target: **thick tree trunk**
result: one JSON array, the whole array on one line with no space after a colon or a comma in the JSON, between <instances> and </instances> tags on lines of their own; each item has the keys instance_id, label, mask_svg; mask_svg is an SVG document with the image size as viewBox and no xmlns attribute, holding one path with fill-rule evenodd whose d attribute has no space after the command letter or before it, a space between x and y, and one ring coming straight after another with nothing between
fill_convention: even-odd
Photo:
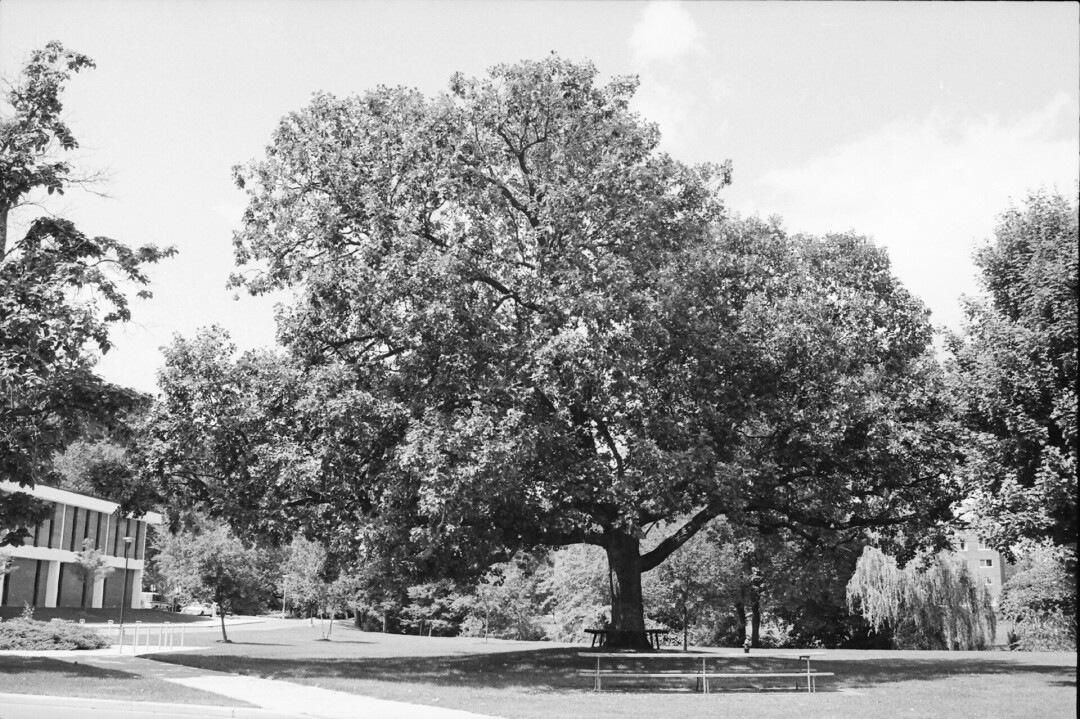
<instances>
[{"instance_id":1,"label":"thick tree trunk","mask_svg":"<svg viewBox=\"0 0 1080 719\"><path fill-rule=\"evenodd\" d=\"M606 645L611 648L624 648L644 650L652 649L645 631L642 591L642 566L639 540L629 535L613 532L606 537L607 541L606 551L609 565L609 580L611 596L611 622Z\"/></svg>"},{"instance_id":2,"label":"thick tree trunk","mask_svg":"<svg viewBox=\"0 0 1080 719\"><path fill-rule=\"evenodd\" d=\"M735 604L735 613L737 624L737 645L741 646L745 644L747 620L746 616L745 605L741 602Z\"/></svg>"}]
</instances>

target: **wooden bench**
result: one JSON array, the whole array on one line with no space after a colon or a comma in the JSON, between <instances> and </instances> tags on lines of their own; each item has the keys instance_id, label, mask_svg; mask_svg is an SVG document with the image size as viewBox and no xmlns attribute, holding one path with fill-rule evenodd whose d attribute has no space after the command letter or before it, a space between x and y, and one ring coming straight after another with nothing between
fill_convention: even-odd
<instances>
[{"instance_id":1,"label":"wooden bench","mask_svg":"<svg viewBox=\"0 0 1080 719\"><path fill-rule=\"evenodd\" d=\"M806 678L805 688L808 693L816 693L816 678L834 676L832 672L823 672L813 671L810 666L811 655L816 653L758 655L753 658L768 657L795 657L806 662L806 670L794 672L766 672L756 671L708 672L706 663L707 659L746 659L744 655L661 653L625 653L579 652L578 656L596 659L595 669L583 673L591 675L594 681L594 691L601 692L603 677L616 678L663 678L694 679L703 693L709 693L709 680L764 678ZM701 660L700 669L695 671L631 671L616 669L601 669L601 659L610 659L637 660ZM799 690L799 684L796 680L794 689Z\"/></svg>"},{"instance_id":2,"label":"wooden bench","mask_svg":"<svg viewBox=\"0 0 1080 719\"><path fill-rule=\"evenodd\" d=\"M804 672L744 672L710 673L703 674L703 693L709 693L709 679L754 678L806 678L806 691L816 694L816 677L834 677L834 673L828 672L806 671ZM796 682L794 689L799 690L798 682Z\"/></svg>"},{"instance_id":3,"label":"wooden bench","mask_svg":"<svg viewBox=\"0 0 1080 719\"><path fill-rule=\"evenodd\" d=\"M608 642L608 637L616 630L600 629L585 629L584 632L592 636L592 641L591 646L595 648L598 642L601 648L606 646ZM644 629L649 644L657 650L660 649L661 636L669 634L671 630L663 629Z\"/></svg>"}]
</instances>

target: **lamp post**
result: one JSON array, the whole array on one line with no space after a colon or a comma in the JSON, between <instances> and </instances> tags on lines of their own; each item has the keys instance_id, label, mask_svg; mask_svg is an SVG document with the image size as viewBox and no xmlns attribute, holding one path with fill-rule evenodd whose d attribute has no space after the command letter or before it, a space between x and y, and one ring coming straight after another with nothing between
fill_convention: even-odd
<instances>
[{"instance_id":1,"label":"lamp post","mask_svg":"<svg viewBox=\"0 0 1080 719\"><path fill-rule=\"evenodd\" d=\"M124 616L125 600L127 596L129 556L129 550L134 539L128 535L123 538L125 547L124 558L125 556L124 573L120 611L120 624L119 628L120 644L122 650L124 635Z\"/></svg>"}]
</instances>

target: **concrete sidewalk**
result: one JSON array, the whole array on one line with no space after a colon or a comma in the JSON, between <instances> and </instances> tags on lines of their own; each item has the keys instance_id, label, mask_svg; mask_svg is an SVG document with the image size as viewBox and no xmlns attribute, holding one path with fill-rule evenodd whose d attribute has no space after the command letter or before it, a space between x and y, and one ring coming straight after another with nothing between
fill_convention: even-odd
<instances>
[{"instance_id":1,"label":"concrete sidewalk","mask_svg":"<svg viewBox=\"0 0 1080 719\"><path fill-rule=\"evenodd\" d=\"M323 719L479 719L493 719L489 716L459 710L378 699L337 691L295 684L290 682L232 675L222 675L170 680L178 684L248 702L264 708Z\"/></svg>"},{"instance_id":2,"label":"concrete sidewalk","mask_svg":"<svg viewBox=\"0 0 1080 719\"><path fill-rule=\"evenodd\" d=\"M79 662L103 668L122 671L171 682L249 703L264 710L286 715L308 717L315 719L498 719L493 717L459 710L378 699L349 693L296 684L291 682L236 675L155 661L132 655L100 654L90 656L85 651L78 654ZM64 661L75 661L73 656L58 656L54 657ZM240 711L230 708L222 707L223 711Z\"/></svg>"}]
</instances>

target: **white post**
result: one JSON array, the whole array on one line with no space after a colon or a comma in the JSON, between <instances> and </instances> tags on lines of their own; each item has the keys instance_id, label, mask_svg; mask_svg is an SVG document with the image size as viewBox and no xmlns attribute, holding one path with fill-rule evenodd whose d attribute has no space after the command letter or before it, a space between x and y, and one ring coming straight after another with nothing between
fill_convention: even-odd
<instances>
[{"instance_id":1,"label":"white post","mask_svg":"<svg viewBox=\"0 0 1080 719\"><path fill-rule=\"evenodd\" d=\"M135 627L133 641L133 654L137 654L138 648L139 637L141 621L135 621Z\"/></svg>"},{"instance_id":2,"label":"white post","mask_svg":"<svg viewBox=\"0 0 1080 719\"><path fill-rule=\"evenodd\" d=\"M141 609L142 579L144 573L142 569L137 569L132 572L131 603L129 608L134 609Z\"/></svg>"},{"instance_id":3,"label":"white post","mask_svg":"<svg viewBox=\"0 0 1080 719\"><path fill-rule=\"evenodd\" d=\"M57 607L57 601L59 590L60 568L61 562L56 560L50 560L48 564L46 583L46 591L44 605L47 608L53 608Z\"/></svg>"},{"instance_id":4,"label":"white post","mask_svg":"<svg viewBox=\"0 0 1080 719\"><path fill-rule=\"evenodd\" d=\"M103 606L104 590L105 581L104 577L97 577L94 581L91 604L91 608L100 608Z\"/></svg>"}]
</instances>

